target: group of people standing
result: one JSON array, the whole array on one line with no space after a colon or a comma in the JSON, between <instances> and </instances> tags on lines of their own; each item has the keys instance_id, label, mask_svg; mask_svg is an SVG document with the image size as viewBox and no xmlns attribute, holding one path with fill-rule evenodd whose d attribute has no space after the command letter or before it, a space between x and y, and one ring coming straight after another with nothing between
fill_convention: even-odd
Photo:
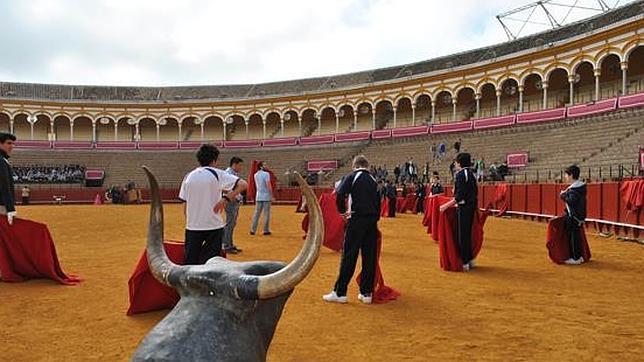
<instances>
[{"instance_id":1,"label":"group of people standing","mask_svg":"<svg viewBox=\"0 0 644 362\"><path fill-rule=\"evenodd\" d=\"M215 167L219 156L219 150L215 145L205 144L200 147L196 155L199 166L187 174L182 182L178 198L183 201L186 219L185 238L185 264L202 264L212 257L227 254L236 254L242 251L234 242L234 232L239 214L239 209L243 201L243 194L248 188L248 183L240 177L243 167L243 160L235 156L230 159L228 168L224 170ZM250 231L250 235L255 235L260 217L264 216L263 235L271 235L270 226L270 208L274 195L270 180L270 175L265 169L265 163L259 162L257 171L253 176L256 191L255 200L256 204ZM225 212L226 219L222 218Z\"/></svg>"}]
</instances>

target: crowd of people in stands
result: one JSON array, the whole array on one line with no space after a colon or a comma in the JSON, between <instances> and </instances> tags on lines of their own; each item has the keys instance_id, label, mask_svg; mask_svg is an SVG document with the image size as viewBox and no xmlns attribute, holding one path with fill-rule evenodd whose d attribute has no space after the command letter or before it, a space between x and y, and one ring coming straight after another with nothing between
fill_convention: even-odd
<instances>
[{"instance_id":1,"label":"crowd of people in stands","mask_svg":"<svg viewBox=\"0 0 644 362\"><path fill-rule=\"evenodd\" d=\"M81 183L84 181L85 167L80 165L65 165L51 166L34 165L30 166L14 166L14 182L17 183L37 184L66 183Z\"/></svg>"}]
</instances>

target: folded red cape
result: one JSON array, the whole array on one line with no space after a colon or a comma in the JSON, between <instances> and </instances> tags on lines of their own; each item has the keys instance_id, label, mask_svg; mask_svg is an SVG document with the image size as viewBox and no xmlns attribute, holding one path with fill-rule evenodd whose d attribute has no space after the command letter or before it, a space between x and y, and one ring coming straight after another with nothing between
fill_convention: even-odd
<instances>
[{"instance_id":1,"label":"folded red cape","mask_svg":"<svg viewBox=\"0 0 644 362\"><path fill-rule=\"evenodd\" d=\"M13 225L8 225L7 217L3 215L0 219L0 280L7 282L20 282L28 279L47 278L65 285L76 285L82 280L76 276L65 274L60 265L57 255L54 242L46 225L41 223L23 219L14 219Z\"/></svg>"},{"instance_id":2,"label":"folded red cape","mask_svg":"<svg viewBox=\"0 0 644 362\"><path fill-rule=\"evenodd\" d=\"M146 250L144 250L128 282L130 305L126 315L130 315L164 309L169 309L174 307L180 298L175 289L162 284L154 278L150 271L148 263ZM170 260L176 264L182 265L184 262L184 244L178 242L164 241L164 247Z\"/></svg>"},{"instance_id":3,"label":"folded red cape","mask_svg":"<svg viewBox=\"0 0 644 362\"><path fill-rule=\"evenodd\" d=\"M340 251L344 241L344 221L337 210L336 203L336 197L335 193L325 193L320 196L320 205L323 217L325 229L325 236L324 245L335 251ZM391 300L395 300L401 294L384 284L384 279L380 267L380 254L382 239L380 231L378 231L378 246L376 272L374 280L374 286L373 303L384 303ZM302 223L302 228L306 234L308 231L308 213ZM357 280L359 282L359 276Z\"/></svg>"},{"instance_id":4,"label":"folded red cape","mask_svg":"<svg viewBox=\"0 0 644 362\"><path fill-rule=\"evenodd\" d=\"M549 220L548 224L547 231L547 239L546 246L548 250L550 259L555 263L560 264L564 263L564 261L570 258L569 245L569 236L565 229L565 217L561 216ZM582 250L582 255L585 261L589 261L591 258L591 254L584 228L580 228Z\"/></svg>"},{"instance_id":5,"label":"folded red cape","mask_svg":"<svg viewBox=\"0 0 644 362\"><path fill-rule=\"evenodd\" d=\"M411 193L404 197L398 197L397 200L397 210L395 210L399 213L404 213L408 211L411 211L415 213L417 200L416 196L412 193Z\"/></svg>"},{"instance_id":6,"label":"folded red cape","mask_svg":"<svg viewBox=\"0 0 644 362\"><path fill-rule=\"evenodd\" d=\"M439 194L433 197L430 205L430 222L427 228L428 232L433 240L437 242L439 241L439 223L441 215L440 208L441 205L448 202L454 198L445 196L443 194Z\"/></svg>"},{"instance_id":7,"label":"folded red cape","mask_svg":"<svg viewBox=\"0 0 644 362\"><path fill-rule=\"evenodd\" d=\"M444 212L440 213L438 227L438 237L440 261L440 265L443 270L450 271L463 271L463 265L458 251L457 228L457 207L450 207ZM487 217L487 213L482 213L477 210L474 216L472 231L472 253L475 259L481 250L484 235L483 228ZM438 212L436 209L434 212Z\"/></svg>"}]
</instances>

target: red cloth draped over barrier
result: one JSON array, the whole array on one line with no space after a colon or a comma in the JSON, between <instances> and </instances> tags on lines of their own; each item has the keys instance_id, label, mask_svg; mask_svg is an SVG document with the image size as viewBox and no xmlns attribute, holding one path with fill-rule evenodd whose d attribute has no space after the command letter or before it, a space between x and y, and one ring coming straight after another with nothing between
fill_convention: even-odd
<instances>
[{"instance_id":1,"label":"red cloth draped over barrier","mask_svg":"<svg viewBox=\"0 0 644 362\"><path fill-rule=\"evenodd\" d=\"M389 200L388 198L384 198L381 202L381 209L380 216L383 217L388 217L389 213Z\"/></svg>"},{"instance_id":2,"label":"red cloth draped over barrier","mask_svg":"<svg viewBox=\"0 0 644 362\"><path fill-rule=\"evenodd\" d=\"M620 194L626 210L637 213L641 211L644 206L644 179L633 180L623 181L620 188Z\"/></svg>"},{"instance_id":3,"label":"red cloth draped over barrier","mask_svg":"<svg viewBox=\"0 0 644 362\"><path fill-rule=\"evenodd\" d=\"M428 226L428 233L430 233L433 240L437 242L439 241L439 226L441 213L440 212L440 207L441 205L450 201L454 198L446 196L445 197L442 193L431 198L432 202L430 205L430 213L431 211L430 219L430 223Z\"/></svg>"},{"instance_id":4,"label":"red cloth draped over barrier","mask_svg":"<svg viewBox=\"0 0 644 362\"><path fill-rule=\"evenodd\" d=\"M546 246L548 250L550 259L555 263L560 264L564 263L564 261L570 258L569 245L569 236L566 232L565 227L565 217L560 216L550 220L548 223L547 232L547 237ZM582 255L585 261L589 261L591 258L591 254L584 228L580 228L582 250Z\"/></svg>"},{"instance_id":5,"label":"red cloth draped over barrier","mask_svg":"<svg viewBox=\"0 0 644 362\"><path fill-rule=\"evenodd\" d=\"M152 311L173 308L180 298L178 294L174 288L166 286L157 281L151 273L149 268L146 251L144 251L141 256L128 282L130 305L126 315L130 315ZM180 265L184 264L184 244L178 242L164 241L164 248L170 260L174 263Z\"/></svg>"},{"instance_id":6,"label":"red cloth draped over barrier","mask_svg":"<svg viewBox=\"0 0 644 362\"><path fill-rule=\"evenodd\" d=\"M417 201L415 194L411 193L410 193L405 197L398 197L397 200L397 210L395 210L399 213L404 213L408 211L411 211L415 213Z\"/></svg>"},{"instance_id":7,"label":"red cloth draped over barrier","mask_svg":"<svg viewBox=\"0 0 644 362\"><path fill-rule=\"evenodd\" d=\"M258 170L258 165L260 161L256 160L253 160L251 166L247 182L248 182L247 195L247 200L251 201L255 199L256 187L254 177L255 174ZM270 174L270 180L272 187L274 191L277 189L276 184L276 178L273 172L266 166L264 170Z\"/></svg>"},{"instance_id":8,"label":"red cloth draped over barrier","mask_svg":"<svg viewBox=\"0 0 644 362\"><path fill-rule=\"evenodd\" d=\"M335 192L321 195L320 200L320 205L323 217L325 229L325 236L324 245L334 250L339 251L344 241L344 223L336 207L336 201ZM376 273L374 280L374 292L372 301L375 303L385 303L389 301L397 299L400 293L386 285L383 278L380 266L380 259L382 239L382 235L378 229L378 237ZM308 213L302 223L302 229L306 234L308 231ZM340 245L339 249L335 249L326 245ZM359 285L360 275L357 279ZM343 222L339 224L338 220ZM323 198L326 194L328 196Z\"/></svg>"},{"instance_id":9,"label":"red cloth draped over barrier","mask_svg":"<svg viewBox=\"0 0 644 362\"><path fill-rule=\"evenodd\" d=\"M498 184L495 188L494 200L492 205L487 205L488 208L493 208L499 210L496 216L500 216L504 214L508 210L509 206L509 201L507 196L508 194L508 184Z\"/></svg>"},{"instance_id":10,"label":"red cloth draped over barrier","mask_svg":"<svg viewBox=\"0 0 644 362\"><path fill-rule=\"evenodd\" d=\"M462 271L463 267L458 250L457 227L457 211L456 207L450 207L444 212L440 213L438 229L438 236L440 265L443 270L450 271ZM472 254L475 259L481 250L484 235L483 228L487 217L487 213L482 213L477 210L474 217L472 228Z\"/></svg>"},{"instance_id":11,"label":"red cloth draped over barrier","mask_svg":"<svg viewBox=\"0 0 644 362\"><path fill-rule=\"evenodd\" d=\"M30 279L44 278L53 280L65 285L74 285L80 283L81 279L76 276L65 274L60 265L57 255L54 242L46 225L41 223L23 219L14 219L13 225L8 225L7 217L3 215L0 219L0 280L7 282L20 282Z\"/></svg>"}]
</instances>

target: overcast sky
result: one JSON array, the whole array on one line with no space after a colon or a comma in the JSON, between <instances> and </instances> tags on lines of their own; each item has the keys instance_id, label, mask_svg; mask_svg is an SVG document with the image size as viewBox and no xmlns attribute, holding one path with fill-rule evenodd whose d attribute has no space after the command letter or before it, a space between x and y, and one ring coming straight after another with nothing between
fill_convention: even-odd
<instances>
[{"instance_id":1,"label":"overcast sky","mask_svg":"<svg viewBox=\"0 0 644 362\"><path fill-rule=\"evenodd\" d=\"M256 83L336 74L413 62L506 41L507 37L494 15L527 4L529 0L231 0L0 0L0 81L110 85L178 85ZM575 9L567 20L576 20L596 13ZM524 35L545 28L537 25L530 25L523 30ZM555 8L555 16L562 20L568 10ZM578 0L579 5L598 6L595 0ZM545 21L545 17L535 10L535 21ZM516 33L520 23L508 21ZM612 7L617 0L604 0ZM574 3L574 0L557 0L561 3ZM514 17L526 18L525 12ZM631 1L621 0L620 6Z\"/></svg>"}]
</instances>

